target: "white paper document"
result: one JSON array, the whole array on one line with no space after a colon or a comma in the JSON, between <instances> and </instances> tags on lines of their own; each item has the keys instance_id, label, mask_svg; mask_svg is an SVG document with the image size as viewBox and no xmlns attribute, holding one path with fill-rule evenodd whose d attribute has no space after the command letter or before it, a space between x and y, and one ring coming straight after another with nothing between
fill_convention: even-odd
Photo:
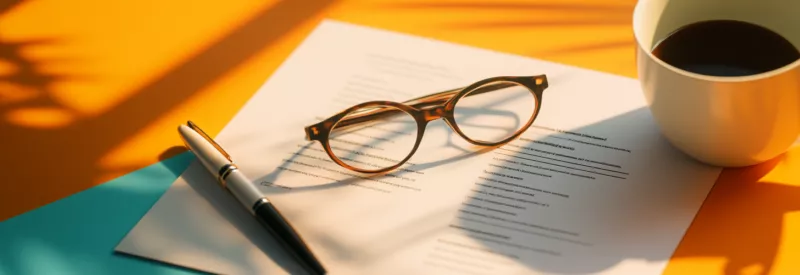
<instances>
[{"instance_id":1,"label":"white paper document","mask_svg":"<svg viewBox=\"0 0 800 275\"><path fill-rule=\"evenodd\" d=\"M661 135L648 110L637 80L580 68L333 21L324 21L294 52L215 139L290 221L331 274L660 274L718 176L720 169L702 165L671 147ZM427 124L420 146L406 164L388 174L372 175L353 172L334 163L319 142L306 140L305 128L356 104L373 100L401 102L412 98L467 85L489 77L546 75L550 86L544 90L537 119L526 132L506 145L491 149L469 144L440 119ZM224 191L198 162L190 166L117 247L117 251L213 273L236 274L298 274L304 272L230 194ZM374 155L403 156L404 132L394 132L389 139L374 131L354 140L336 140L337 151L349 146L371 149ZM485 103L500 107L521 102L517 97Z\"/></svg>"}]
</instances>

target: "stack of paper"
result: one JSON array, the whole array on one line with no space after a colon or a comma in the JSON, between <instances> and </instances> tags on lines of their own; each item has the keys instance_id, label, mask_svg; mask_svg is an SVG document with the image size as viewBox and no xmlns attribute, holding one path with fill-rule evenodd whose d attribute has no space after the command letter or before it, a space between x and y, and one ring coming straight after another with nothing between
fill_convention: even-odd
<instances>
[{"instance_id":1,"label":"stack of paper","mask_svg":"<svg viewBox=\"0 0 800 275\"><path fill-rule=\"evenodd\" d=\"M332 274L486 274L599 273L660 274L721 170L699 164L672 148L661 136L642 97L637 80L579 68L332 21L325 21L306 39L215 139L230 153L239 166L283 212ZM303 128L352 105L371 100L400 101L461 86L492 76L546 74L549 82L536 123L519 138L500 148L485 150L468 144L439 120L429 124L422 143L405 171L377 177L366 177L330 162L319 143L305 141ZM248 213L198 163L192 164L119 245L117 251L215 273L236 274L262 274L303 273Z\"/></svg>"}]
</instances>

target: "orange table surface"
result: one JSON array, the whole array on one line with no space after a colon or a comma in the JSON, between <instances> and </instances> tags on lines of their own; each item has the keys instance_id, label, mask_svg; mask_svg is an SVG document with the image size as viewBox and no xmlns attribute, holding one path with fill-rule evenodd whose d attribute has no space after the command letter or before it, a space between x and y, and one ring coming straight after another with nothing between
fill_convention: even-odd
<instances>
[{"instance_id":1,"label":"orange table surface","mask_svg":"<svg viewBox=\"0 0 800 275\"><path fill-rule=\"evenodd\" d=\"M196 1L0 0L0 160L4 178L0 187L0 221L2 221L184 151L175 127L189 119L199 122L212 135L216 135L250 97L322 18L328 18L578 66L636 78L631 20L635 0L534 0L524 1L496 0L445 1L401 0L348 1L252 0ZM725 169L668 265L666 274L800 274L800 146L779 157L756 167Z\"/></svg>"}]
</instances>

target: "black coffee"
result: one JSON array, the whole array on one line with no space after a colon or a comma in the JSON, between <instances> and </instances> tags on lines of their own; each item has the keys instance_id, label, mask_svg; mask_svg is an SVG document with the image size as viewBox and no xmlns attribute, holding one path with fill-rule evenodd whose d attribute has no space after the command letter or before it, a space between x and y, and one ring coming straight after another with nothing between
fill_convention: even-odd
<instances>
[{"instance_id":1,"label":"black coffee","mask_svg":"<svg viewBox=\"0 0 800 275\"><path fill-rule=\"evenodd\" d=\"M652 52L655 56L667 63L684 70L700 74L719 76L741 76L757 74L773 70L793 62L800 58L800 51L786 39L773 31L758 25L745 22L729 20L714 20L690 24L674 32L655 46Z\"/></svg>"}]
</instances>

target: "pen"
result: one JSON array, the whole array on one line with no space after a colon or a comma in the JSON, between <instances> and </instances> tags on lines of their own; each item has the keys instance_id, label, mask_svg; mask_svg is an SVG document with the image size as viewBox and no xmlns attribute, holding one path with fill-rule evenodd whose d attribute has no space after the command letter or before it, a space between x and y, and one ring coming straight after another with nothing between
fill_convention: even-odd
<instances>
[{"instance_id":1,"label":"pen","mask_svg":"<svg viewBox=\"0 0 800 275\"><path fill-rule=\"evenodd\" d=\"M188 121L187 125L180 125L178 130L186 146L194 153L205 168L216 177L221 186L227 190L273 235L285 246L289 253L308 269L317 274L326 274L325 269L288 222L267 198L261 194L255 185L240 172L225 150L192 122Z\"/></svg>"}]
</instances>

